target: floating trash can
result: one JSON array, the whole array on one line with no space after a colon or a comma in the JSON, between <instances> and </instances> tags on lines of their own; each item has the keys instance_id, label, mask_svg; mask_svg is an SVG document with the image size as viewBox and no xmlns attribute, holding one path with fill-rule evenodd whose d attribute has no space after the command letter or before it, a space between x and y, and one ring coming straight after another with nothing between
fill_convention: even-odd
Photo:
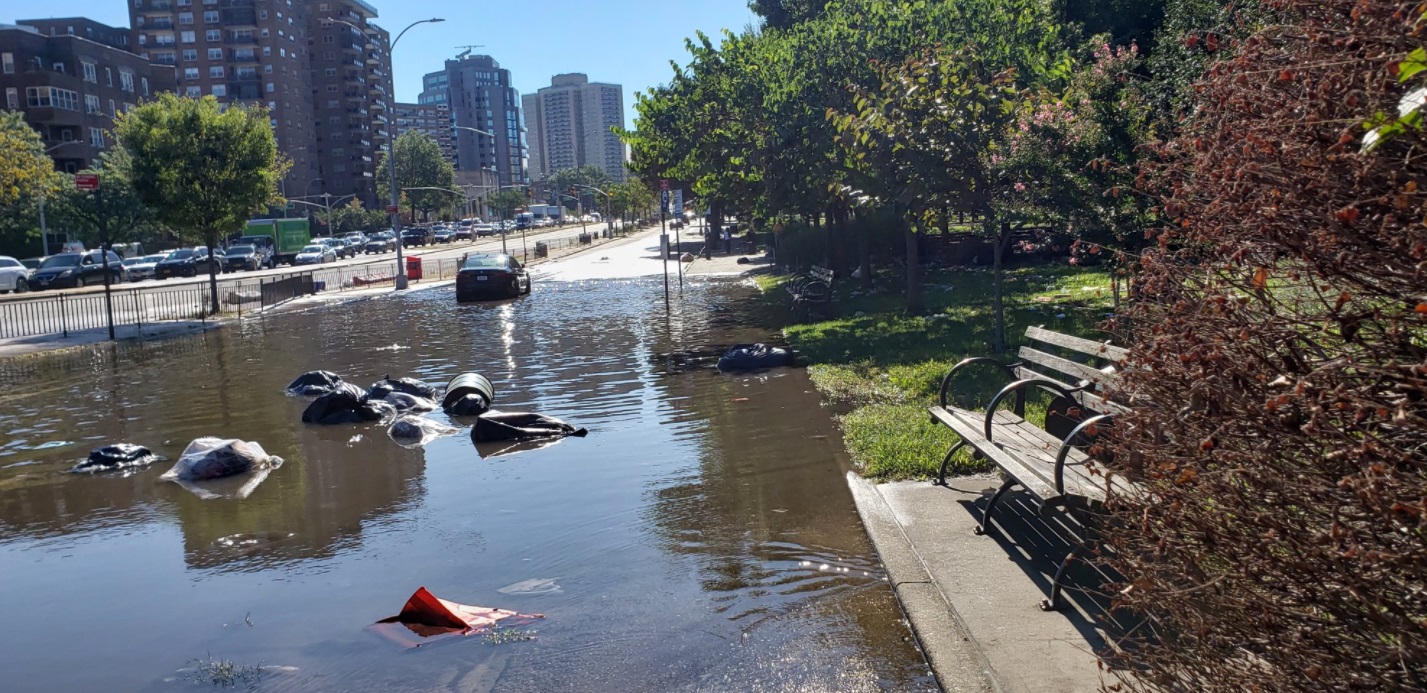
<instances>
[{"instance_id":1,"label":"floating trash can","mask_svg":"<svg viewBox=\"0 0 1427 693\"><path fill-rule=\"evenodd\" d=\"M539 240L535 245L534 255L538 258L544 258L548 257L548 243Z\"/></svg>"},{"instance_id":2,"label":"floating trash can","mask_svg":"<svg viewBox=\"0 0 1427 693\"><path fill-rule=\"evenodd\" d=\"M455 377L447 384L442 401L442 409L449 414L460 416L478 415L485 412L493 402L495 394L493 384L480 373L468 372Z\"/></svg>"},{"instance_id":3,"label":"floating trash can","mask_svg":"<svg viewBox=\"0 0 1427 693\"><path fill-rule=\"evenodd\" d=\"M408 256L406 259L406 272L408 279L415 280L421 280L423 277L423 270L422 259L418 256Z\"/></svg>"}]
</instances>

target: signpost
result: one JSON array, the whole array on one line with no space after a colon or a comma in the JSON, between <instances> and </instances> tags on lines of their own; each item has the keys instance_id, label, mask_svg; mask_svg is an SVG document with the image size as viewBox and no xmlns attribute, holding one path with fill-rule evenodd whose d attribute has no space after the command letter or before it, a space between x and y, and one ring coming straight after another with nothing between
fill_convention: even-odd
<instances>
[{"instance_id":1,"label":"signpost","mask_svg":"<svg viewBox=\"0 0 1427 693\"><path fill-rule=\"evenodd\" d=\"M96 174L75 174L75 184L77 190L89 192L99 190L99 176Z\"/></svg>"},{"instance_id":2,"label":"signpost","mask_svg":"<svg viewBox=\"0 0 1427 693\"><path fill-rule=\"evenodd\" d=\"M109 241L107 225L108 216L103 207L99 175L91 173L75 174L75 185L77 190L94 193L95 206L100 242L100 248L105 294L105 302L108 333L111 341L116 340L112 303L112 294L109 255L111 243Z\"/></svg>"},{"instance_id":3,"label":"signpost","mask_svg":"<svg viewBox=\"0 0 1427 693\"><path fill-rule=\"evenodd\" d=\"M660 247L663 260L665 297L666 301L666 313L670 308L670 293L667 268L667 264L669 252L669 240L666 223L670 198L667 179L661 179L661 205L660 209L661 227Z\"/></svg>"},{"instance_id":4,"label":"signpost","mask_svg":"<svg viewBox=\"0 0 1427 693\"><path fill-rule=\"evenodd\" d=\"M683 215L683 193L682 189L677 189L672 191L673 198L672 207L672 211L679 223L675 227L676 231L675 238L676 247L682 250L681 236L681 229L684 220ZM679 286L682 291L682 272L683 266L682 251L677 264L678 274Z\"/></svg>"}]
</instances>

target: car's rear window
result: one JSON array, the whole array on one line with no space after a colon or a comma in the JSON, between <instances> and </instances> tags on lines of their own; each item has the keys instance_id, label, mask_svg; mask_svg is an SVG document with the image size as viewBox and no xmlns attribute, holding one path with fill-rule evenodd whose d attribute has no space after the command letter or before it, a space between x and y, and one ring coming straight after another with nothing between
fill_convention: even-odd
<instances>
[{"instance_id":1,"label":"car's rear window","mask_svg":"<svg viewBox=\"0 0 1427 693\"><path fill-rule=\"evenodd\" d=\"M495 256L480 255L468 257L462 269L503 269L507 268L507 260L502 256Z\"/></svg>"}]
</instances>

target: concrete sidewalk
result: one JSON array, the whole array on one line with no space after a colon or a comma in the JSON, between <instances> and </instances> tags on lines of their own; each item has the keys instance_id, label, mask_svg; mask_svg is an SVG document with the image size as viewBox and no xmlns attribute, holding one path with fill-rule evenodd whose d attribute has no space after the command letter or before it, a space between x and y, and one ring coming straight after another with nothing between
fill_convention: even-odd
<instances>
[{"instance_id":1,"label":"concrete sidewalk","mask_svg":"<svg viewBox=\"0 0 1427 693\"><path fill-rule=\"evenodd\" d=\"M973 535L985 504L1000 482L991 476L950 479L948 488L922 481L876 484L849 472L847 479L864 524L886 567L890 580L944 690L1055 693L1099 690L1101 682L1096 653L1106 646L1107 632L1119 629L1106 617L1107 601L1093 591L1099 578L1091 568L1073 563L1058 612L1043 612L1038 604L1047 597L1056 566L1069 549L1064 528L1042 520L1027 499L1012 491L998 504L992 528L985 537Z\"/></svg>"}]
</instances>

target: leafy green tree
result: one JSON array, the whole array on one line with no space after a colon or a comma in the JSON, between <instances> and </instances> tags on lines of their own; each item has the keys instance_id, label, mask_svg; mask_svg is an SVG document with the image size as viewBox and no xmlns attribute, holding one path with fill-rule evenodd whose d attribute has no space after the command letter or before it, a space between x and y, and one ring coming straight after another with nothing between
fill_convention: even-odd
<instances>
[{"instance_id":1,"label":"leafy green tree","mask_svg":"<svg viewBox=\"0 0 1427 693\"><path fill-rule=\"evenodd\" d=\"M25 122L22 113L15 111L0 111L0 249L19 255L29 254L38 234L38 204L42 194L54 197L61 179L55 172L54 163L45 153L43 141L37 132Z\"/></svg>"},{"instance_id":2,"label":"leafy green tree","mask_svg":"<svg viewBox=\"0 0 1427 693\"><path fill-rule=\"evenodd\" d=\"M515 190L501 190L490 195L486 202L487 206L501 218L507 220L512 219L517 209L525 206L526 200L523 192Z\"/></svg>"},{"instance_id":3,"label":"leafy green tree","mask_svg":"<svg viewBox=\"0 0 1427 693\"><path fill-rule=\"evenodd\" d=\"M397 160L396 175L398 187L415 220L419 211L423 220L432 212L446 208L450 203L455 180L454 167L443 156L438 144L428 135L419 131L409 130L399 135L394 145L394 154ZM390 175L386 154L384 152L377 166L377 180L387 181Z\"/></svg>"},{"instance_id":4,"label":"leafy green tree","mask_svg":"<svg viewBox=\"0 0 1427 693\"><path fill-rule=\"evenodd\" d=\"M786 29L810 20L822 13L828 4L828 0L749 0L749 8L763 19L764 27L772 29Z\"/></svg>"},{"instance_id":5,"label":"leafy green tree","mask_svg":"<svg viewBox=\"0 0 1427 693\"><path fill-rule=\"evenodd\" d=\"M625 220L638 215L644 210L650 209L657 204L657 199L654 193L649 187L638 181L631 181L614 185L609 191L612 197L611 206L614 213Z\"/></svg>"},{"instance_id":6,"label":"leafy green tree","mask_svg":"<svg viewBox=\"0 0 1427 693\"><path fill-rule=\"evenodd\" d=\"M52 206L54 219L79 234L81 239L106 250L116 243L155 238L161 229L155 211L140 198L133 181L133 161L129 151L122 146L116 146L103 153L97 165L86 172L99 176L100 188L95 192L80 191L73 187L73 176L65 176L66 181Z\"/></svg>"},{"instance_id":7,"label":"leafy green tree","mask_svg":"<svg viewBox=\"0 0 1427 693\"><path fill-rule=\"evenodd\" d=\"M332 210L330 227L333 234L343 234L355 231L371 231L383 228L388 224L389 218L379 210L367 210L360 200L353 200L348 203Z\"/></svg>"},{"instance_id":8,"label":"leafy green tree","mask_svg":"<svg viewBox=\"0 0 1427 693\"><path fill-rule=\"evenodd\" d=\"M215 98L191 99L163 93L156 101L146 103L117 116L116 136L131 156L132 183L138 199L151 208L160 222L184 238L204 243L212 254L220 239L241 231L252 213L281 199L277 185L290 164L279 157L276 140L265 109L235 104L220 105ZM209 283L212 312L220 310L215 266L210 265Z\"/></svg>"}]
</instances>

